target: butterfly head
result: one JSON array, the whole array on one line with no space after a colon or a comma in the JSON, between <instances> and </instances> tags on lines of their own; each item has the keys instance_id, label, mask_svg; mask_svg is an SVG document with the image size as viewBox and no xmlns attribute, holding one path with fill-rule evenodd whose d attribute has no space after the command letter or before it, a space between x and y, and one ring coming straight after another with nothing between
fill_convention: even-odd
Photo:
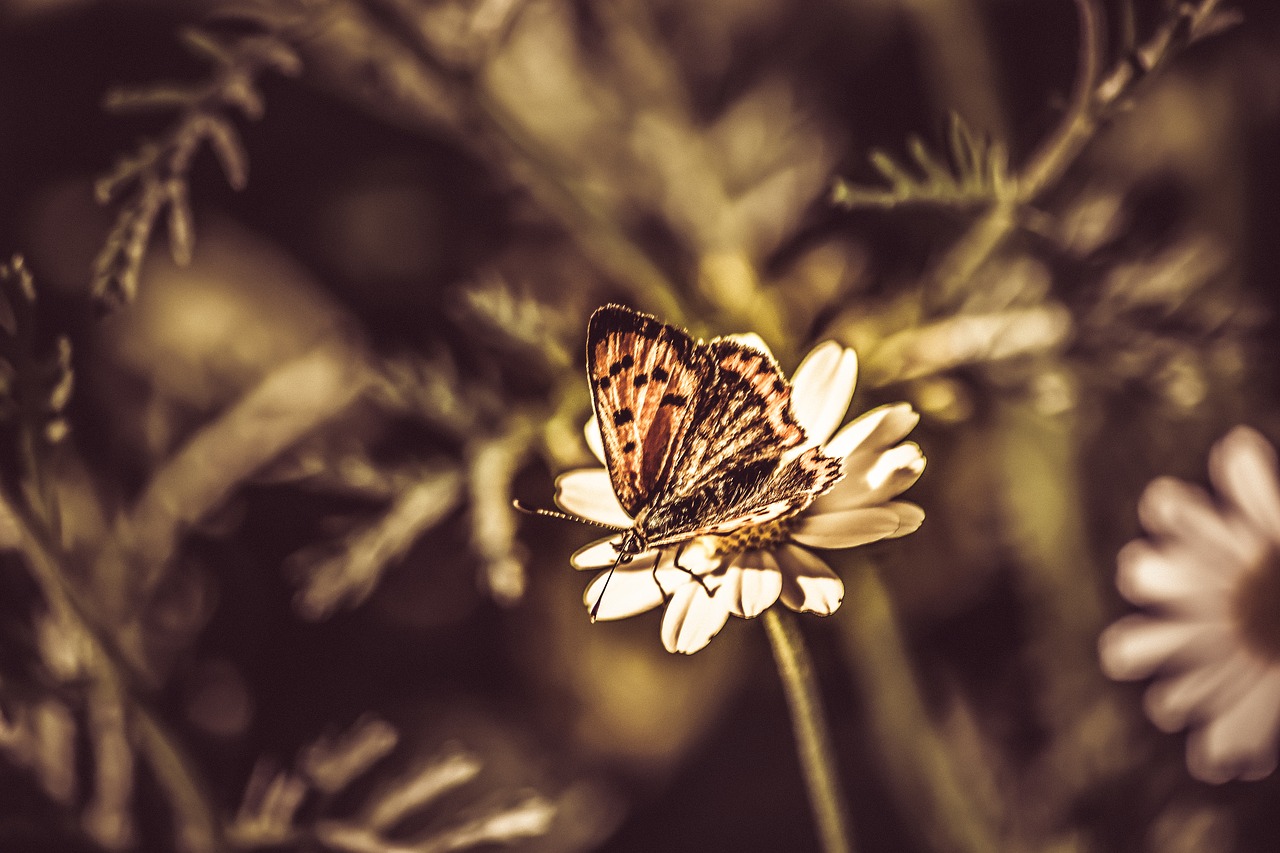
<instances>
[{"instance_id":1,"label":"butterfly head","mask_svg":"<svg viewBox=\"0 0 1280 853\"><path fill-rule=\"evenodd\" d=\"M616 547L619 557L619 562L624 564L629 562L636 556L649 549L648 541L641 531L633 527L624 533L621 541Z\"/></svg>"}]
</instances>

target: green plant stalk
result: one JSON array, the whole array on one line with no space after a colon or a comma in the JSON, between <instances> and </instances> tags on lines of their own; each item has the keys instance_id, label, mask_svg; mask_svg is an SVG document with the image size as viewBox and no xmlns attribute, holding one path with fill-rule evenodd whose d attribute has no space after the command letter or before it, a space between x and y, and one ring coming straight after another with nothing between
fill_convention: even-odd
<instances>
[{"instance_id":1,"label":"green plant stalk","mask_svg":"<svg viewBox=\"0 0 1280 853\"><path fill-rule=\"evenodd\" d=\"M1039 724L1047 735L1044 781L1037 789L1037 811L1055 820L1067 814L1081 793L1123 770L1124 714L1097 665L1096 639L1107 622L1100 576L1090 548L1088 522L1081 510L1085 503L1080 474L1080 440L1076 420L1069 415L1046 415L1024 402L1004 401L994 407L989 443L999 466L1000 492L997 500L1010 549L1017 562L1016 590L1030 630L1025 651L1040 680L1034 701ZM1053 760L1054 756L1071 756L1071 760Z\"/></svg>"},{"instance_id":2,"label":"green plant stalk","mask_svg":"<svg viewBox=\"0 0 1280 853\"><path fill-rule=\"evenodd\" d=\"M873 737L894 793L904 812L921 815L920 830L929 850L952 850L956 853L984 853L1002 848L994 832L987 798L980 800L974 795L974 777L982 768L969 766L967 775L960 772L960 761L936 727L923 702L903 640L891 599L874 565L864 561L845 574L846 596L840 625L843 653L861 684ZM990 780L978 779L977 791L992 791L996 787Z\"/></svg>"},{"instance_id":3,"label":"green plant stalk","mask_svg":"<svg viewBox=\"0 0 1280 853\"><path fill-rule=\"evenodd\" d=\"M1105 121L1132 96L1139 83L1151 79L1186 43L1176 35L1185 16L1197 20L1209 17L1221 0L1203 0L1190 11L1180 10L1170 15L1140 47L1114 64L1105 76L1100 72L1105 40L1105 26L1099 0L1075 0L1079 23L1078 71L1070 104L1059 125L1020 170L1012 196L995 200L989 212L975 223L939 263L930 277L934 283L932 302L936 308L947 309L962 298L971 275L1015 232L1021 211L1054 185L1077 159ZM1146 66L1143 74L1135 71L1131 56L1141 56Z\"/></svg>"},{"instance_id":4,"label":"green plant stalk","mask_svg":"<svg viewBox=\"0 0 1280 853\"><path fill-rule=\"evenodd\" d=\"M1096 131L1101 113L1115 103L1097 95L1101 60L1106 34L1101 10L1095 0L1075 0L1079 23L1079 37L1077 78L1071 102L1064 119L1023 169L1019 181L1019 198L1027 204L1060 177L1069 164L1073 162Z\"/></svg>"},{"instance_id":5,"label":"green plant stalk","mask_svg":"<svg viewBox=\"0 0 1280 853\"><path fill-rule=\"evenodd\" d=\"M36 532L30 520L10 503L5 509L11 514L19 530L18 550L24 555L32 576L40 587L46 602L57 618L75 626L85 640L94 675L104 680L125 699L138 749L148 760L178 816L176 830L181 833L184 853L213 853L224 849L215 808L194 765L174 737L136 694L137 677L118 648L97 630L97 623L82 596L66 579L51 549Z\"/></svg>"},{"instance_id":6,"label":"green plant stalk","mask_svg":"<svg viewBox=\"0 0 1280 853\"><path fill-rule=\"evenodd\" d=\"M435 135L444 129L527 190L540 207L576 241L588 259L618 286L624 288L636 304L674 322L686 322L687 315L673 282L606 210L602 210L575 184L570 166L560 163L488 92L476 75L443 67L411 21L405 20L399 3L391 4L391 18L401 18L401 28L389 28L352 0L335 0L305 26L285 25L266 16L261 23L281 29L280 34L305 53L307 70L357 103L359 107L416 132ZM378 80L377 97L369 97L369 79Z\"/></svg>"},{"instance_id":7,"label":"green plant stalk","mask_svg":"<svg viewBox=\"0 0 1280 853\"><path fill-rule=\"evenodd\" d=\"M809 655L801 634L792 615L775 606L765 612L763 620L780 674L792 720L798 753L820 840L826 853L852 853L853 849L849 824L835 767L829 733Z\"/></svg>"},{"instance_id":8,"label":"green plant stalk","mask_svg":"<svg viewBox=\"0 0 1280 853\"><path fill-rule=\"evenodd\" d=\"M939 263L932 277L935 283L934 302L948 307L964 293L964 288L972 276L1014 231L1018 223L1018 207L1028 204L1062 174L1075 159L1096 130L1102 105L1094 98L1104 36L1097 0L1075 0L1080 27L1077 78L1069 108L1056 129L1034 154L1018 176L1015 191L1009 197L997 198L988 213L976 222Z\"/></svg>"},{"instance_id":9,"label":"green plant stalk","mask_svg":"<svg viewBox=\"0 0 1280 853\"><path fill-rule=\"evenodd\" d=\"M490 94L478 87L470 93L489 135L511 160L511 176L524 186L547 213L557 220L593 263L627 290L638 304L673 322L686 322L687 315L673 282L609 215L578 190L570 176L570 169L559 164Z\"/></svg>"}]
</instances>

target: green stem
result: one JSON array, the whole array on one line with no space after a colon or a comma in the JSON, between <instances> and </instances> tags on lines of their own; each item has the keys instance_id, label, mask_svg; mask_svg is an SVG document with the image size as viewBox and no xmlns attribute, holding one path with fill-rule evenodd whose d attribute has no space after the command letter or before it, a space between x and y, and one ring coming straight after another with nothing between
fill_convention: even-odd
<instances>
[{"instance_id":1,"label":"green stem","mask_svg":"<svg viewBox=\"0 0 1280 853\"><path fill-rule=\"evenodd\" d=\"M1052 185L1075 159L1096 131L1100 115L1105 105L1097 94L1101 61L1105 39L1105 24L1097 0L1075 0L1079 23L1079 38L1077 78L1071 102L1066 114L1054 133L1033 156L1024 169L1019 180L1019 198L1025 203L1030 203L1046 188Z\"/></svg>"},{"instance_id":2,"label":"green stem","mask_svg":"<svg viewBox=\"0 0 1280 853\"><path fill-rule=\"evenodd\" d=\"M673 322L684 322L687 314L678 296L676 286L649 256L615 221L615 216L591 199L572 179L573 165L560 163L489 93L478 88L470 94L484 126L501 151L510 158L512 178L522 184L545 211L561 223L569 237L576 241L587 257L603 272L628 291L637 304Z\"/></svg>"},{"instance_id":3,"label":"green stem","mask_svg":"<svg viewBox=\"0 0 1280 853\"><path fill-rule=\"evenodd\" d=\"M192 760L185 753L175 737L147 707L147 702L138 695L137 681L145 680L109 636L103 632L84 597L66 577L53 549L31 521L0 495L0 508L9 513L17 524L20 536L18 550L24 555L32 576L40 587L47 605L56 618L73 627L87 644L86 652L94 675L125 700L140 752L152 766L175 810L175 830L183 841L179 848L190 853L214 853L225 848L220 837L215 807Z\"/></svg>"},{"instance_id":4,"label":"green stem","mask_svg":"<svg viewBox=\"0 0 1280 853\"><path fill-rule=\"evenodd\" d=\"M1101 72L1106 28L1099 0L1074 0L1079 20L1078 73L1070 106L1054 132L1031 157L1018 176L1016 193L996 200L990 211L969 230L942 259L930 276L934 283L933 303L939 309L952 307L964 296L964 288L972 276L1010 237L1019 223L1019 213L1055 184L1076 161L1107 118L1114 114L1133 94L1138 85L1149 78L1191 40L1186 31L1213 15L1221 0L1203 0L1193 7L1182 6L1167 16L1148 40L1116 63L1105 76Z\"/></svg>"},{"instance_id":5,"label":"green stem","mask_svg":"<svg viewBox=\"0 0 1280 853\"><path fill-rule=\"evenodd\" d=\"M853 846L833 757L829 734L809 655L793 616L776 606L764 612L763 620L779 670L792 720L801 765L822 846L827 853L851 853Z\"/></svg>"},{"instance_id":6,"label":"green stem","mask_svg":"<svg viewBox=\"0 0 1280 853\"><path fill-rule=\"evenodd\" d=\"M979 762L969 761L954 748L931 717L923 699L890 596L874 566L865 561L843 575L846 585L845 616L839 622L844 655L855 673L866 701L868 723L890 786L904 812L920 816L916 828L928 849L972 853L984 853L1002 848L992 824L999 821L999 803L994 794L996 785Z\"/></svg>"}]
</instances>

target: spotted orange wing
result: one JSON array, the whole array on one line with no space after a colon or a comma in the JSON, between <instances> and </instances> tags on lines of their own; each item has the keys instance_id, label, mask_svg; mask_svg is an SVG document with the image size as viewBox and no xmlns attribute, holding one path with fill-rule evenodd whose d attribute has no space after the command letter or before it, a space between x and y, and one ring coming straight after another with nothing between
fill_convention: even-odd
<instances>
[{"instance_id":1,"label":"spotted orange wing","mask_svg":"<svg viewBox=\"0 0 1280 853\"><path fill-rule=\"evenodd\" d=\"M686 439L698 394L713 368L705 347L680 329L623 306L607 305L597 310L589 320L587 336L587 370L593 393L594 409L600 428L610 479L621 505L633 518L661 491L669 475L675 453Z\"/></svg>"},{"instance_id":2,"label":"spotted orange wing","mask_svg":"<svg viewBox=\"0 0 1280 853\"><path fill-rule=\"evenodd\" d=\"M671 469L645 518L650 545L661 546L706 533L723 533L788 517L801 511L842 477L840 461L824 455L816 446L799 451L806 437L791 411L791 389L771 355L729 340L719 339L705 346L714 368L700 392L692 426L675 453Z\"/></svg>"},{"instance_id":3,"label":"spotted orange wing","mask_svg":"<svg viewBox=\"0 0 1280 853\"><path fill-rule=\"evenodd\" d=\"M791 388L770 354L726 338L702 344L680 329L623 306L609 305L595 311L588 325L587 366L609 474L620 504L634 519L648 546L663 547L706 533L727 533L745 526L762 524L798 513L841 478L840 463L815 448L800 449L806 437L791 408Z\"/></svg>"},{"instance_id":4,"label":"spotted orange wing","mask_svg":"<svg viewBox=\"0 0 1280 853\"><path fill-rule=\"evenodd\" d=\"M761 403L757 418L764 421L758 425L767 431L767 435L758 438L760 444L778 452L784 451L802 443L806 436L793 415L791 404L791 387L773 356L769 353L728 338L716 338L708 346L711 357L718 364L721 383L729 382L730 374L745 383L754 391Z\"/></svg>"}]
</instances>

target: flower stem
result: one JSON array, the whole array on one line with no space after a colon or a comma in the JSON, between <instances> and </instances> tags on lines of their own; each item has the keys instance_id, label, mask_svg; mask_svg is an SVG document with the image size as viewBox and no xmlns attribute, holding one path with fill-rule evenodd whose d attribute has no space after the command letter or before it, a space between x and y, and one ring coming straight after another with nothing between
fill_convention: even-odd
<instances>
[{"instance_id":1,"label":"flower stem","mask_svg":"<svg viewBox=\"0 0 1280 853\"><path fill-rule=\"evenodd\" d=\"M774 606L765 612L763 620L779 670L792 720L801 765L822 846L826 853L853 853L851 834L833 758L829 734L808 651L793 616Z\"/></svg>"}]
</instances>

